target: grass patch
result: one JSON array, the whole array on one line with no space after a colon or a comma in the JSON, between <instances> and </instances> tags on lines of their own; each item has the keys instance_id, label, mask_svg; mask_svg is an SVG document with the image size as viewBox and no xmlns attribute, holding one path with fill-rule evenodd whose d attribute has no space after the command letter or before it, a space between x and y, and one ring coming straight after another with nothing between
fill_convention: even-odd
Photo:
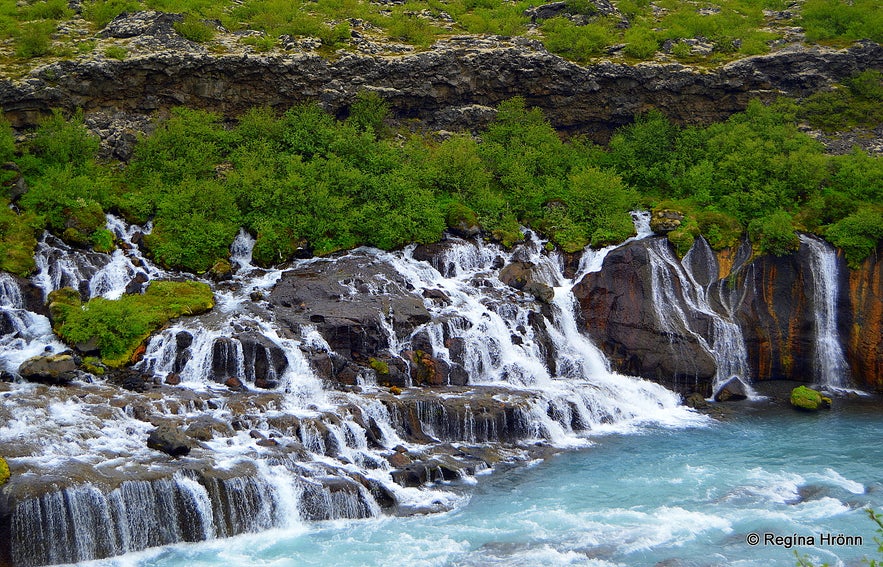
<instances>
[{"instance_id":1,"label":"grass patch","mask_svg":"<svg viewBox=\"0 0 883 567\"><path fill-rule=\"evenodd\" d=\"M128 51L122 46L113 45L105 48L104 54L106 57L118 60L125 60L128 55Z\"/></svg>"},{"instance_id":2,"label":"grass patch","mask_svg":"<svg viewBox=\"0 0 883 567\"><path fill-rule=\"evenodd\" d=\"M196 315L210 310L214 304L211 290L207 284L196 282L153 281L144 294L126 295L118 300L95 298L82 305L77 293L69 288L50 294L50 308L53 318L53 329L63 340L72 345L94 342L98 346L103 364L112 367L119 367L129 362L136 349L155 331L171 319L185 315Z\"/></svg>"}]
</instances>

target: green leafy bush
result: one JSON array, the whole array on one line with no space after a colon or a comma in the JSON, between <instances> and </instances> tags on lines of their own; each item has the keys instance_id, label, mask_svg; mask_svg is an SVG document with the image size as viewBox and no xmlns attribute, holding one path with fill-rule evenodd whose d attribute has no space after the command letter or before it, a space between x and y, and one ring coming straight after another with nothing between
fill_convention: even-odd
<instances>
[{"instance_id":1,"label":"green leafy bush","mask_svg":"<svg viewBox=\"0 0 883 567\"><path fill-rule=\"evenodd\" d=\"M383 134L384 121L389 114L389 106L378 93L371 91L360 91L357 95L355 102L350 106L350 114L347 120L349 124L353 125L357 130L364 131L369 131L373 134Z\"/></svg>"},{"instance_id":2,"label":"green leafy bush","mask_svg":"<svg viewBox=\"0 0 883 567\"><path fill-rule=\"evenodd\" d=\"M0 198L0 270L23 276L29 275L35 268L34 252L37 244L36 234L40 223L36 217L28 213L17 214L9 208L9 202L4 198Z\"/></svg>"},{"instance_id":3,"label":"green leafy bush","mask_svg":"<svg viewBox=\"0 0 883 567\"><path fill-rule=\"evenodd\" d=\"M239 229L239 211L231 194L215 181L186 179L158 202L154 230L145 237L145 243L155 260L165 267L187 269L203 272L207 270L219 259L227 256L229 248Z\"/></svg>"},{"instance_id":4,"label":"green leafy bush","mask_svg":"<svg viewBox=\"0 0 883 567\"><path fill-rule=\"evenodd\" d=\"M40 21L24 24L15 35L15 56L26 59L44 56L50 54L52 45L50 34L54 31L55 26L52 22Z\"/></svg>"},{"instance_id":5,"label":"green leafy bush","mask_svg":"<svg viewBox=\"0 0 883 567\"><path fill-rule=\"evenodd\" d=\"M852 268L859 268L862 261L874 251L883 235L883 208L879 206L866 206L833 224L827 229L825 236L834 245L844 250L847 261Z\"/></svg>"},{"instance_id":6,"label":"green leafy bush","mask_svg":"<svg viewBox=\"0 0 883 567\"><path fill-rule=\"evenodd\" d=\"M46 166L71 166L77 171L82 171L82 168L91 164L97 155L99 144L99 139L85 127L83 114L80 110L67 120L57 108L52 114L40 122L31 145L34 152Z\"/></svg>"},{"instance_id":7,"label":"green leafy bush","mask_svg":"<svg viewBox=\"0 0 883 567\"><path fill-rule=\"evenodd\" d=\"M876 0L856 0L848 2L841 0L808 0L802 5L800 23L805 29L806 38L810 41L819 41L840 39L851 41L862 39L869 39L878 43L883 42L883 11Z\"/></svg>"},{"instance_id":8,"label":"green leafy bush","mask_svg":"<svg viewBox=\"0 0 883 567\"><path fill-rule=\"evenodd\" d=\"M194 16L187 14L184 19L173 24L175 30L183 37L191 41L199 43L205 43L214 39L216 31L214 27L206 22Z\"/></svg>"},{"instance_id":9,"label":"green leafy bush","mask_svg":"<svg viewBox=\"0 0 883 567\"><path fill-rule=\"evenodd\" d=\"M549 51L578 62L585 62L603 53L605 49L615 41L613 30L614 23L606 18L602 18L586 25L580 26L563 17L557 17L544 21L541 27L545 37L544 44Z\"/></svg>"},{"instance_id":10,"label":"green leafy bush","mask_svg":"<svg viewBox=\"0 0 883 567\"><path fill-rule=\"evenodd\" d=\"M791 215L785 211L780 210L766 216L752 220L748 226L748 231L757 248L760 253L780 256L791 253L799 248L799 239L794 229Z\"/></svg>"},{"instance_id":11,"label":"green leafy bush","mask_svg":"<svg viewBox=\"0 0 883 567\"><path fill-rule=\"evenodd\" d=\"M142 9L141 4L136 0L95 0L83 4L81 12L82 17L99 28L103 28L120 14L126 12L133 12Z\"/></svg>"}]
</instances>

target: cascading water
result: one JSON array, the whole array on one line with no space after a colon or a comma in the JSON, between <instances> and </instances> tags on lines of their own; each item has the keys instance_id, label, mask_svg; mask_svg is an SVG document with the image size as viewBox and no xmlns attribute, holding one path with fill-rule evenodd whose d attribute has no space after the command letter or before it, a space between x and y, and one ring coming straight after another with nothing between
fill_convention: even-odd
<instances>
[{"instance_id":1,"label":"cascading water","mask_svg":"<svg viewBox=\"0 0 883 567\"><path fill-rule=\"evenodd\" d=\"M830 390L845 390L848 386L848 367L841 344L837 324L837 303L840 292L837 271L837 260L835 250L825 242L801 233L800 242L809 249L811 261L812 287L815 329L815 370L818 382L821 387Z\"/></svg>"},{"instance_id":2,"label":"cascading water","mask_svg":"<svg viewBox=\"0 0 883 567\"><path fill-rule=\"evenodd\" d=\"M728 312L723 315L713 308L708 299L708 289L699 284L690 268L692 264L690 255L703 255L700 263L713 268L716 274L716 261L706 241L700 236L682 263L675 258L668 243L662 239L651 240L648 246L652 278L653 304L660 324L671 336L686 335L691 337L714 359L717 370L714 378L713 393L717 391L731 377L739 377L747 387L750 380L747 350L741 329L734 319L732 307L728 302L724 304ZM711 321L710 330L706 327L703 319Z\"/></svg>"},{"instance_id":3,"label":"cascading water","mask_svg":"<svg viewBox=\"0 0 883 567\"><path fill-rule=\"evenodd\" d=\"M17 449L7 452L13 469L25 468L48 480L65 479L36 497L23 497L13 511L12 552L15 564L30 565L104 557L177 541L203 540L319 519L368 517L393 508L402 512L440 510L456 504L463 496L439 486L422 486L426 480L450 480L486 468L491 461L467 456L470 444L507 444L500 454L520 458L538 438L562 446L586 445L586 433L632 428L640 423L690 424L702 419L679 406L678 396L656 384L611 373L601 352L577 330L572 284L562 273L560 257L546 253L536 234L514 252L480 242L452 241L435 266L413 259L413 249L395 253L361 249L350 254L389 266L422 301L431 318L403 335L392 309L379 314L388 353L409 366L417 363L402 354L418 347L468 377L468 387L437 390L413 388L396 397L371 378L349 392L327 387L316 375L306 353L332 353L328 341L311 324L283 330L263 298L277 283L284 270L264 270L251 265L252 238L242 231L231 249L234 279L216 286L217 307L212 313L176 321L151 339L137 368L155 383L175 383L145 397L100 383L53 388L23 384L9 386L16 395L0 409L0 444ZM85 260L49 236L41 244L38 284L47 292L71 284L90 296L118 297L139 272L151 279L169 276L139 254L134 229L109 216L108 227L125 246L111 255L89 255ZM179 427L200 442L190 456L169 463L143 444L148 432L161 423ZM40 318L41 331L28 341L19 336L2 338L16 354L0 359L11 372L37 349L64 350L52 337L46 317ZM514 261L530 267L535 283L555 291L547 305L501 282L500 268ZM360 281L344 282L347 301L393 293L397 285L386 276L367 274ZM17 284L6 275L0 281L3 312L24 312ZM604 253L587 251L577 277L599 266ZM434 452L450 442L460 448L462 464ZM391 458L404 449L425 461L391 466ZM294 265L309 268L336 260L314 258ZM246 391L225 387L229 378L240 378ZM40 544L25 534L40 532Z\"/></svg>"}]
</instances>

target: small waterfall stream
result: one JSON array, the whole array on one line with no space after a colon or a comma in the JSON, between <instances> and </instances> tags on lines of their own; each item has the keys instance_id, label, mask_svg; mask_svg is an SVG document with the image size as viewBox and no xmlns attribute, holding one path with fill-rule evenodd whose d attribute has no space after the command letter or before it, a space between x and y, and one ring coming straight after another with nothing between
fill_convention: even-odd
<instances>
[{"instance_id":1,"label":"small waterfall stream","mask_svg":"<svg viewBox=\"0 0 883 567\"><path fill-rule=\"evenodd\" d=\"M698 262L717 272L717 262L706 241L700 236L682 263L675 257L667 241L660 239L652 240L648 247L652 276L653 302L659 322L673 337L682 334L690 335L714 360L717 368L712 391L716 392L726 381L735 376L741 378L747 387L750 382L747 351L742 331L734 318L732 305L721 302L726 313L721 313L713 307L708 298L708 289L700 284L690 268L692 264L690 255L702 255Z\"/></svg>"},{"instance_id":2,"label":"small waterfall stream","mask_svg":"<svg viewBox=\"0 0 883 567\"><path fill-rule=\"evenodd\" d=\"M835 249L823 241L801 233L800 242L809 249L812 269L812 289L814 310L815 340L814 366L819 386L828 390L845 390L848 386L848 369L837 327L837 304L840 292L837 271L837 261Z\"/></svg>"}]
</instances>

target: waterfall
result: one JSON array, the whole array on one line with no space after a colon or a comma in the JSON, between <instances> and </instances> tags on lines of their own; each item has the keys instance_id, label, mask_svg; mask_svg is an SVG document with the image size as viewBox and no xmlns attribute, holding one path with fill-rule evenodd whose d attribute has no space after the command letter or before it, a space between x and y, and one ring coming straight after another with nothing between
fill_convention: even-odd
<instances>
[{"instance_id":1,"label":"waterfall","mask_svg":"<svg viewBox=\"0 0 883 567\"><path fill-rule=\"evenodd\" d=\"M717 368L714 379L713 392L717 391L731 377L740 377L747 387L750 381L747 350L741 329L735 320L731 304L726 304L727 313L722 314L713 308L708 299L708 289L699 284L691 268L690 255L702 255L698 262L717 273L715 258L706 241L700 236L682 263L675 257L667 241L661 238L649 241L648 250L652 275L653 306L660 325L673 337L681 335L691 336L714 360ZM710 320L710 328L705 324L704 319Z\"/></svg>"},{"instance_id":2,"label":"waterfall","mask_svg":"<svg viewBox=\"0 0 883 567\"><path fill-rule=\"evenodd\" d=\"M591 434L632 429L647 423L683 426L703 419L680 406L678 396L654 383L613 373L599 349L578 330L572 280L563 275L563 258L544 249L544 241L529 231L526 243L512 251L480 241L451 240L431 264L413 259L414 247L394 253L362 248L348 254L387 265L431 315L429 321L402 332L391 309L377 315L391 357L408 366L408 349L422 350L468 379L468 385L441 389L414 387L396 396L373 380L374 372L363 365L356 387L341 389L323 382L310 365L308 353L334 353L315 326L281 327L262 294L276 285L284 270L265 270L251 265L252 238L243 230L231 248L231 262L238 266L232 280L215 286L218 308L206 314L177 320L149 339L143 358L133 370L149 378L144 396L106 384L97 375L91 384L77 382L65 388L12 384L13 393L0 408L0 443L18 448L9 465L42 481L31 487L17 473L4 489L15 495L9 530L12 563L23 565L84 561L181 541L198 541L325 519L365 518L396 510L403 513L445 510L465 497L435 482L462 479L496 462L469 456L469 446L495 443L503 459L526 459L534 441L561 447L586 446ZM37 283L45 293L69 284L89 296L119 297L139 272L151 279L170 276L139 254L136 235L145 232L108 215L108 226L122 246L112 254L81 254L48 235L39 243ZM27 311L15 279L0 274L0 317L23 322L2 326L0 365L13 373L23 359L44 350L61 351L45 317ZM176 426L199 440L190 456L172 461L144 445L148 432L161 423ZM501 268L516 261L529 266L535 282L555 291L548 304L500 280ZM344 282L346 301L389 293L400 284L370 273L358 282ZM598 268L608 249L585 251L577 277ZM390 456L407 450L416 462L394 468ZM295 269L338 260L323 258L295 262ZM636 215L639 238L647 235L645 215ZM238 377L246 388L232 392L224 383ZM457 457L433 451L457 444Z\"/></svg>"},{"instance_id":3,"label":"waterfall","mask_svg":"<svg viewBox=\"0 0 883 567\"><path fill-rule=\"evenodd\" d=\"M838 279L836 253L832 246L819 239L802 234L799 241L809 249L812 276L813 314L815 333L814 369L819 385L828 390L844 390L848 385L848 367L841 344L837 326L837 304L840 292Z\"/></svg>"},{"instance_id":4,"label":"waterfall","mask_svg":"<svg viewBox=\"0 0 883 567\"><path fill-rule=\"evenodd\" d=\"M4 272L0 272L0 372L15 373L22 362L31 357L46 352L59 352L65 348L53 335L50 322L45 316L26 310L20 287L14 278Z\"/></svg>"}]
</instances>

